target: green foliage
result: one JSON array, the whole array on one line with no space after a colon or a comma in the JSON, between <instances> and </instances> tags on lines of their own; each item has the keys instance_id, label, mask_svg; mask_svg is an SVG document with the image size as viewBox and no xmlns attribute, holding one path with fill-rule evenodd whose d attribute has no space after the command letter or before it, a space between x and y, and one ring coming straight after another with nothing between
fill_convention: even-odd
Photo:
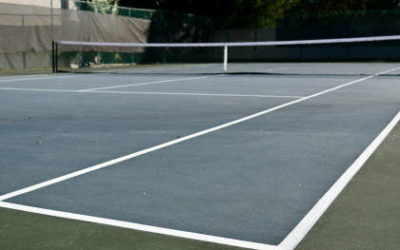
<instances>
[{"instance_id":1,"label":"green foliage","mask_svg":"<svg viewBox=\"0 0 400 250\"><path fill-rule=\"evenodd\" d=\"M295 14L297 15L310 13L341 12L339 13L358 10L367 10L390 9L400 8L400 0L151 0L119 0L120 6L166 10L202 15L211 17L215 20L216 28L248 28L275 27L278 20Z\"/></svg>"},{"instance_id":2,"label":"green foliage","mask_svg":"<svg viewBox=\"0 0 400 250\"><path fill-rule=\"evenodd\" d=\"M118 8L119 0L88 0L85 2L88 2L87 9L93 11L97 13L110 14L118 14Z\"/></svg>"}]
</instances>

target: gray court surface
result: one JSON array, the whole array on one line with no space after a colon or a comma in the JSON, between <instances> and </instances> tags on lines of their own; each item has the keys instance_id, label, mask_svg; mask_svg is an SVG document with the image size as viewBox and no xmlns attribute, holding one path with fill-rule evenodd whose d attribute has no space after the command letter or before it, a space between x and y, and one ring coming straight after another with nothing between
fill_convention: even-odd
<instances>
[{"instance_id":1,"label":"gray court surface","mask_svg":"<svg viewBox=\"0 0 400 250\"><path fill-rule=\"evenodd\" d=\"M279 244L322 196L400 110L400 78L391 76L377 76L372 78L314 97L266 114L114 165L8 199L7 202L167 228L274 245ZM188 135L311 95L362 78L355 75L318 76L272 75L172 75L90 74L63 74L28 78L0 78L0 194L4 194ZM377 72L400 66L396 64L369 65Z\"/></svg>"}]
</instances>

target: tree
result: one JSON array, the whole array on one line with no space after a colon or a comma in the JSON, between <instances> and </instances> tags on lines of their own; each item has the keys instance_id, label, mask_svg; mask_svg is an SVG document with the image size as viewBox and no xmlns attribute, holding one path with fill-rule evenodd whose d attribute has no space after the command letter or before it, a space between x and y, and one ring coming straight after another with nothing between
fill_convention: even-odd
<instances>
[{"instance_id":1,"label":"tree","mask_svg":"<svg viewBox=\"0 0 400 250\"><path fill-rule=\"evenodd\" d=\"M128 7L153 9L162 10L185 13L189 13L211 17L214 21L217 28L240 28L275 27L279 19L287 18L293 15L299 15L305 13L309 13L340 12L360 10L394 9L400 7L400 0L89 0L97 3L101 2L110 4L114 6L118 5Z\"/></svg>"},{"instance_id":2,"label":"tree","mask_svg":"<svg viewBox=\"0 0 400 250\"><path fill-rule=\"evenodd\" d=\"M88 0L87 2L93 3L90 6L90 7L94 12L101 13L111 13L116 14L118 10L119 0Z\"/></svg>"},{"instance_id":3,"label":"tree","mask_svg":"<svg viewBox=\"0 0 400 250\"><path fill-rule=\"evenodd\" d=\"M220 17L229 15L246 14L252 14L263 15L270 14L280 15L284 11L288 9L295 8L300 11L322 11L345 10L364 10L389 9L400 8L400 0L152 0L119 0L121 6L144 8L168 10L216 17Z\"/></svg>"}]
</instances>

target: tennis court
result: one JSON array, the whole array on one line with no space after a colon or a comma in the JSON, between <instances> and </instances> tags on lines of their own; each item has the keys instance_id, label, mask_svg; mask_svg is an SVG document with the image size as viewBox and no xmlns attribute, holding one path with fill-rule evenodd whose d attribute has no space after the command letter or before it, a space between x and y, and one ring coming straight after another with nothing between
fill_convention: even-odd
<instances>
[{"instance_id":1,"label":"tennis court","mask_svg":"<svg viewBox=\"0 0 400 250\"><path fill-rule=\"evenodd\" d=\"M0 184L2 207L82 221L92 222L232 246L259 249L293 249L399 120L400 97L400 64L387 62L349 63L265 63L228 65L240 74L221 73L221 64L185 66L176 65L161 72L129 72L82 74L65 73L48 75L2 77L0 81L0 104L2 139L0 154L2 169ZM172 73L176 68L183 73Z\"/></svg>"}]
</instances>

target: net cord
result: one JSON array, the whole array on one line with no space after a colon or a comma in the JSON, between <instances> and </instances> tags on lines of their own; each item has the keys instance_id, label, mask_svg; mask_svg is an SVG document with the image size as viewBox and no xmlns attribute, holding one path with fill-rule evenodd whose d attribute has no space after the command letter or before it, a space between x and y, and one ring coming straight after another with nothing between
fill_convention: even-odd
<instances>
[{"instance_id":1,"label":"net cord","mask_svg":"<svg viewBox=\"0 0 400 250\"><path fill-rule=\"evenodd\" d=\"M248 42L227 42L205 43L130 43L108 42L93 42L73 41L69 41L63 40L55 41L55 43L62 45L89 46L108 47L165 47L224 47L226 46L231 47L254 46L274 46L297 45L307 45L322 44L345 43L368 42L386 41L395 40L400 40L400 35L393 35L391 36L378 36L364 37L348 38L326 39L304 40L282 41L270 41Z\"/></svg>"}]
</instances>

